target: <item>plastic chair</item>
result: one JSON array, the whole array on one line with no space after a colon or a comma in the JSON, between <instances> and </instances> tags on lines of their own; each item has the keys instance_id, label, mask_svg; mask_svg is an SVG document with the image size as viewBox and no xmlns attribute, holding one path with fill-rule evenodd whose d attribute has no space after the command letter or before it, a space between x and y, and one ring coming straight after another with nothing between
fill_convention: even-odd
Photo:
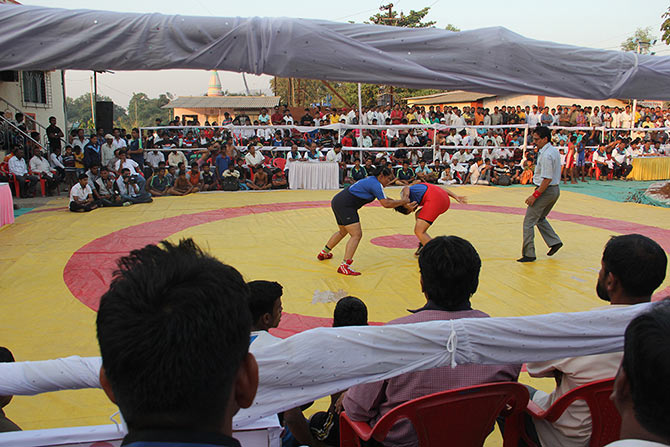
<instances>
[{"instance_id":1,"label":"plastic chair","mask_svg":"<svg viewBox=\"0 0 670 447\"><path fill-rule=\"evenodd\" d=\"M360 440L368 441L373 438L381 442L385 439L389 431L398 420L407 419L411 422L417 435L419 447L438 446L481 447L492 430L497 417L501 414L506 417L504 443L504 447L516 447L520 438L521 417L528 402L529 394L525 386L514 382L505 382L480 385L439 392L415 399L398 406L386 414L372 428L365 422L354 422L343 412L340 417L340 447L360 446Z\"/></svg>"},{"instance_id":2,"label":"plastic chair","mask_svg":"<svg viewBox=\"0 0 670 447\"><path fill-rule=\"evenodd\" d=\"M14 185L14 196L19 199L20 195L20 185L18 180L14 174L10 173L8 166L8 163L4 162L0 164L0 172L4 173L8 177L10 185L12 182Z\"/></svg>"},{"instance_id":3,"label":"plastic chair","mask_svg":"<svg viewBox=\"0 0 670 447\"><path fill-rule=\"evenodd\" d=\"M284 158L274 158L272 163L274 167L275 167L283 171L284 169L285 171L286 159Z\"/></svg>"},{"instance_id":4,"label":"plastic chair","mask_svg":"<svg viewBox=\"0 0 670 447\"><path fill-rule=\"evenodd\" d=\"M537 405L529 400L526 411L534 419L542 419L554 423L575 400L584 400L588 406L591 413L592 428L589 446L594 447L604 446L620 438L621 417L610 398L615 380L611 378L592 382L574 389L562 396L548 409L544 411ZM528 445L535 445L524 435L524 439Z\"/></svg>"}]
</instances>

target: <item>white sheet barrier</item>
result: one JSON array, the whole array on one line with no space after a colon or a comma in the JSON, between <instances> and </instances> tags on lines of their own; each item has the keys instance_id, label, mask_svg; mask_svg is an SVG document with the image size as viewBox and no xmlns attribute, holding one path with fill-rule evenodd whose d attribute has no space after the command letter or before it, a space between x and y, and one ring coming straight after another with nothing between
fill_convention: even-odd
<instances>
[{"instance_id":1,"label":"white sheet barrier","mask_svg":"<svg viewBox=\"0 0 670 447\"><path fill-rule=\"evenodd\" d=\"M651 304L642 304L628 307L576 313L561 313L520 317L463 319L377 327L317 328L303 332L258 350L256 355L260 368L260 384L256 400L250 408L239 412L234 419L235 428L348 388L357 384L378 381L405 373L448 365L472 363L491 364L521 363L621 351L623 347L623 335L628 322ZM63 389L90 388L98 387L99 358L70 357L65 359L0 364L0 395L30 395Z\"/></svg>"}]
</instances>

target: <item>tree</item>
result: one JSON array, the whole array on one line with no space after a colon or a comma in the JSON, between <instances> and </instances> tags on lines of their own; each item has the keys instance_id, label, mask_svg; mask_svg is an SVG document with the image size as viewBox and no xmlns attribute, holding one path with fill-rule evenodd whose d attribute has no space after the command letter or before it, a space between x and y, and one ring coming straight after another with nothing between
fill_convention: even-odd
<instances>
[{"instance_id":1,"label":"tree","mask_svg":"<svg viewBox=\"0 0 670 447\"><path fill-rule=\"evenodd\" d=\"M662 33L661 40L665 43L669 45L670 45L670 6L667 11L662 15L662 18L666 18L665 19L661 26L660 30Z\"/></svg>"},{"instance_id":2,"label":"tree","mask_svg":"<svg viewBox=\"0 0 670 447\"><path fill-rule=\"evenodd\" d=\"M127 116L120 120L119 126L128 130L134 127L153 126L156 118L161 118L165 124L170 120L170 109L164 109L161 107L167 104L175 97L171 93L160 94L158 98L150 98L144 93L134 93L129 103Z\"/></svg>"},{"instance_id":3,"label":"tree","mask_svg":"<svg viewBox=\"0 0 670 447\"><path fill-rule=\"evenodd\" d=\"M645 28L637 28L633 36L629 37L623 42L621 44L621 49L624 51L636 51L638 46L638 42L640 42L640 54L647 54L651 53L651 42L655 41L656 37L651 33L651 27L647 27Z\"/></svg>"},{"instance_id":4,"label":"tree","mask_svg":"<svg viewBox=\"0 0 670 447\"><path fill-rule=\"evenodd\" d=\"M386 9L389 13L378 13L368 19L374 24L414 28L419 28L432 27L437 23L434 21L423 21L425 17L430 11L430 7L425 7L418 11L412 10L406 15L401 11L399 16L397 12L392 10L392 4L380 9Z\"/></svg>"},{"instance_id":5,"label":"tree","mask_svg":"<svg viewBox=\"0 0 670 447\"><path fill-rule=\"evenodd\" d=\"M70 127L73 128L95 129L95 126L92 120L91 105L91 94L87 93L76 98L67 97L66 102L68 118ZM114 104L113 109L113 115L115 123L117 123L121 120L126 117L126 110L122 107ZM108 96L98 95L98 101L113 101Z\"/></svg>"},{"instance_id":6,"label":"tree","mask_svg":"<svg viewBox=\"0 0 670 447\"><path fill-rule=\"evenodd\" d=\"M456 32L460 32L461 30L461 29L450 23L444 28L448 31Z\"/></svg>"}]
</instances>

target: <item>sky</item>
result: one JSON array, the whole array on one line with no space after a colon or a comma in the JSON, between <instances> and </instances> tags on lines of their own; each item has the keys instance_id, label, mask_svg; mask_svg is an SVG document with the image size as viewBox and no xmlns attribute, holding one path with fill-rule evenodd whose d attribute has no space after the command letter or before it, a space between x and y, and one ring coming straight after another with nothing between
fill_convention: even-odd
<instances>
[{"instance_id":1,"label":"sky","mask_svg":"<svg viewBox=\"0 0 670 447\"><path fill-rule=\"evenodd\" d=\"M663 20L661 16L668 8L668 0L649 0L644 3L620 0L564 0L560 2L543 2L535 4L522 1L479 0L466 2L443 0L390 0L394 5L394 10L407 12L430 5L431 9L426 19L436 21L436 27L443 28L450 23L463 30L467 30L495 26L502 26L530 38L588 47L618 50L620 44L638 28L651 27L653 35L660 37L659 29ZM95 9L122 12L176 14L196 16L247 17L257 16L274 17L278 16L323 19L342 22L352 21L361 23L379 11L379 6L390 1L360 0L343 0L328 2L287 0L283 2L263 0L247 1L217 0L113 0L20 0L22 4L73 9ZM161 93L169 92L177 96L197 96L206 93L210 73L202 70L165 70L157 72L138 71L98 74L98 93L110 97L119 105L126 108L133 92L143 92L154 98ZM66 91L68 96L77 97L90 91L90 71L66 71ZM219 71L223 89L232 92L244 92L242 74ZM259 76L246 74L247 83L252 92L262 91L266 94L271 94L269 87L270 76ZM670 56L670 46L658 43L653 49L659 55Z\"/></svg>"}]
</instances>

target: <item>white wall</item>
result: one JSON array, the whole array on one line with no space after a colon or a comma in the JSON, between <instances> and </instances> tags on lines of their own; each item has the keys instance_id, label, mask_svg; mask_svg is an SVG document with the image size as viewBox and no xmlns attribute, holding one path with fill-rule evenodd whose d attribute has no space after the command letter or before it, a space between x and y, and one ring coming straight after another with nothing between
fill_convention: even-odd
<instances>
[{"instance_id":1,"label":"white wall","mask_svg":"<svg viewBox=\"0 0 670 447\"><path fill-rule=\"evenodd\" d=\"M50 79L51 103L47 105L25 103L23 102L21 86L22 78L21 72L19 72L19 82L0 82L0 112L7 110L12 110L12 115L14 114L13 109L9 108L1 99L5 99L10 103L19 108L22 112L33 114L36 121L45 127L49 126L48 117L55 116L57 120L57 125L62 129L64 133L67 133L64 112L64 104L61 70L46 72ZM42 131L41 133L42 141L44 141L44 136Z\"/></svg>"}]
</instances>

